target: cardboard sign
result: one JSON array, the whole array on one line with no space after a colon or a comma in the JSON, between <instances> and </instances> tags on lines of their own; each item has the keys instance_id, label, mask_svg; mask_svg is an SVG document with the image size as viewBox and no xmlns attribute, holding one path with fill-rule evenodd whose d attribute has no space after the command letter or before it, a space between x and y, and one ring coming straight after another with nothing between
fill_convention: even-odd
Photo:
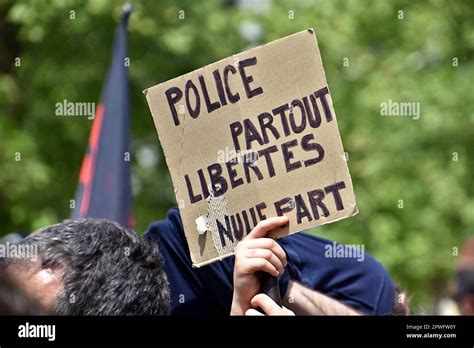
<instances>
[{"instance_id":1,"label":"cardboard sign","mask_svg":"<svg viewBox=\"0 0 474 348\"><path fill-rule=\"evenodd\" d=\"M200 266L233 254L235 245L246 236L259 221L276 215L288 215L289 225L270 232L270 236L276 238L355 215L357 211L351 179L345 159L332 103L314 31L309 29L222 60L148 89L145 93L170 171L194 266Z\"/></svg>"}]
</instances>

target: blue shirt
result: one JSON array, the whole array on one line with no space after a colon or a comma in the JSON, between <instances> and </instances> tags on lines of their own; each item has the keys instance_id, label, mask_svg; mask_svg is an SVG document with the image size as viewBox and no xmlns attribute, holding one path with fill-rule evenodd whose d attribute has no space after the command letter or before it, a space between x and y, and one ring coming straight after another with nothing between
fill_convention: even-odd
<instances>
[{"instance_id":1,"label":"blue shirt","mask_svg":"<svg viewBox=\"0 0 474 348\"><path fill-rule=\"evenodd\" d=\"M285 293L290 279L335 299L365 314L374 315L391 314L395 293L394 284L382 265L368 254L364 253L363 261L355 257L327 257L326 251L334 246L333 242L303 233L297 233L277 240L287 254L288 265L279 280L282 297ZM200 268L193 268L181 218L177 208L171 208L168 213L166 219L153 223L146 232L145 236L157 242L165 261L164 267L169 282L172 305L172 315L215 315L228 316L231 308L234 259L233 256Z\"/></svg>"}]
</instances>

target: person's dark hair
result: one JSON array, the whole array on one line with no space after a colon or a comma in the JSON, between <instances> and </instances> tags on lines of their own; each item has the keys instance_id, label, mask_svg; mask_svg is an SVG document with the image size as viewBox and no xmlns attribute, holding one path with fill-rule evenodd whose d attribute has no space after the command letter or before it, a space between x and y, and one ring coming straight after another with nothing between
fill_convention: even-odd
<instances>
[{"instance_id":1,"label":"person's dark hair","mask_svg":"<svg viewBox=\"0 0 474 348\"><path fill-rule=\"evenodd\" d=\"M400 286L396 285L395 288L395 294L394 303L392 309L392 315L403 316L407 316L411 314L411 311L409 305L409 299L407 293L400 288Z\"/></svg>"},{"instance_id":2,"label":"person's dark hair","mask_svg":"<svg viewBox=\"0 0 474 348\"><path fill-rule=\"evenodd\" d=\"M163 268L163 260L156 244L138 235L132 230L124 228L113 222L103 219L79 219L69 220L45 228L23 240L20 244L38 245L40 263L43 268L59 269L63 276L63 289L55 307L55 313L62 315L170 315L170 299L168 283Z\"/></svg>"},{"instance_id":3,"label":"person's dark hair","mask_svg":"<svg viewBox=\"0 0 474 348\"><path fill-rule=\"evenodd\" d=\"M474 267L465 267L457 270L455 274L453 283L454 287L453 291L451 295L453 299L457 301L461 300L465 296L474 295Z\"/></svg>"},{"instance_id":4,"label":"person's dark hair","mask_svg":"<svg viewBox=\"0 0 474 348\"><path fill-rule=\"evenodd\" d=\"M10 278L5 271L5 267L0 267L0 315L42 315L47 313L32 299L25 294Z\"/></svg>"}]
</instances>

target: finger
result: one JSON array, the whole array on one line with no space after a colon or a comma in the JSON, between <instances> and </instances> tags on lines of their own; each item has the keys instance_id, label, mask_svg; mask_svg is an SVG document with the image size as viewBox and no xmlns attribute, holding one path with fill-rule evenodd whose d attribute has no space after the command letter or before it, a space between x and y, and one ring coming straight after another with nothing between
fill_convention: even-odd
<instances>
[{"instance_id":1,"label":"finger","mask_svg":"<svg viewBox=\"0 0 474 348\"><path fill-rule=\"evenodd\" d=\"M282 315L286 313L286 312L283 308L279 306L268 296L264 294L258 294L252 298L251 303L252 307L257 308L259 308L258 307L262 309L266 315Z\"/></svg>"},{"instance_id":2,"label":"finger","mask_svg":"<svg viewBox=\"0 0 474 348\"><path fill-rule=\"evenodd\" d=\"M285 268L287 264L287 261L286 254L284 250L275 240L268 238L260 238L258 239L249 241L244 245L249 249L266 249L270 250L279 258Z\"/></svg>"},{"instance_id":3,"label":"finger","mask_svg":"<svg viewBox=\"0 0 474 348\"><path fill-rule=\"evenodd\" d=\"M283 306L282 305L283 312L284 310L284 315L296 316L294 315L296 314L292 311Z\"/></svg>"},{"instance_id":4,"label":"finger","mask_svg":"<svg viewBox=\"0 0 474 348\"><path fill-rule=\"evenodd\" d=\"M252 308L248 309L245 313L245 316L264 316L264 314Z\"/></svg>"},{"instance_id":5,"label":"finger","mask_svg":"<svg viewBox=\"0 0 474 348\"><path fill-rule=\"evenodd\" d=\"M282 262L279 257L270 250L268 249L249 249L248 252L248 256L246 257L253 258L259 258L264 259L268 261L276 268L277 268L280 274L283 274L284 271L284 267Z\"/></svg>"},{"instance_id":6,"label":"finger","mask_svg":"<svg viewBox=\"0 0 474 348\"><path fill-rule=\"evenodd\" d=\"M247 263L249 270L249 272L252 273L259 271L263 271L268 273L274 276L278 276L281 274L280 273L276 267L274 266L268 261L264 259L260 258L249 258L247 259Z\"/></svg>"},{"instance_id":7,"label":"finger","mask_svg":"<svg viewBox=\"0 0 474 348\"><path fill-rule=\"evenodd\" d=\"M250 232L246 238L249 239L255 239L263 237L267 234L267 232L276 228L283 225L287 224L289 220L288 217L284 216L279 216L281 217L274 217L270 218L260 221L254 229Z\"/></svg>"}]
</instances>

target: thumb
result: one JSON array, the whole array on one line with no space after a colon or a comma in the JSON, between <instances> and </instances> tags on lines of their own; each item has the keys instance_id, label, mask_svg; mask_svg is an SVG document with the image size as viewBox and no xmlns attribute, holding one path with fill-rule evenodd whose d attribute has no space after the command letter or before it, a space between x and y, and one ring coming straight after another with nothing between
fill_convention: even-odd
<instances>
[{"instance_id":1,"label":"thumb","mask_svg":"<svg viewBox=\"0 0 474 348\"><path fill-rule=\"evenodd\" d=\"M274 302L270 297L264 294L258 294L252 298L251 303L252 307L257 308L261 308L266 315L294 315L294 313L284 307L281 307Z\"/></svg>"}]
</instances>

